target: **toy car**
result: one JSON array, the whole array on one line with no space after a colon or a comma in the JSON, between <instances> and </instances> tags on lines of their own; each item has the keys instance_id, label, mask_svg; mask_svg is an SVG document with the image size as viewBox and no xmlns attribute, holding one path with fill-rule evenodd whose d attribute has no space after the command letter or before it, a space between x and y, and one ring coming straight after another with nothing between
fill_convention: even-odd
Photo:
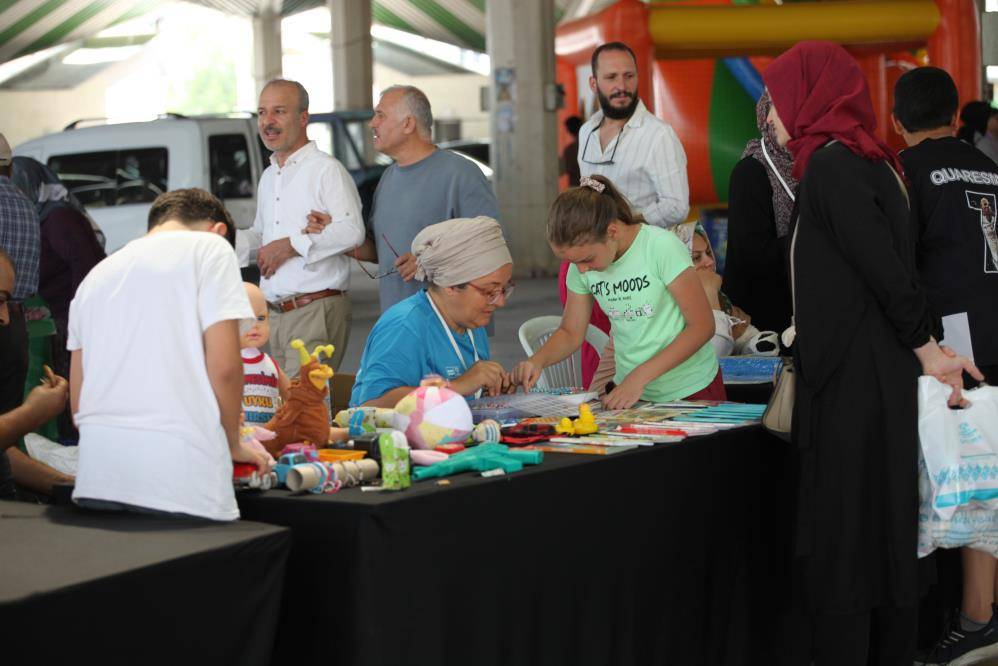
<instances>
[{"instance_id":1,"label":"toy car","mask_svg":"<svg viewBox=\"0 0 998 666\"><path fill-rule=\"evenodd\" d=\"M279 457L274 469L274 473L276 473L277 485L286 485L287 474L293 466L300 464L305 464L309 462L308 458L303 453L287 453Z\"/></svg>"},{"instance_id":2,"label":"toy car","mask_svg":"<svg viewBox=\"0 0 998 666\"><path fill-rule=\"evenodd\" d=\"M233 463L233 483L236 489L243 489L245 488L267 490L277 486L277 475L272 471L261 476L256 465L244 463Z\"/></svg>"}]
</instances>

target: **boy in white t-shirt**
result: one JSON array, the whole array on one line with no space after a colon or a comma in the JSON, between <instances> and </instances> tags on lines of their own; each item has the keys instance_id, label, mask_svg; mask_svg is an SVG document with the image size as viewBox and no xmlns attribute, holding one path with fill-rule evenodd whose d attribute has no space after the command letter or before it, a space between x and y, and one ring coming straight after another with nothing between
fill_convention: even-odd
<instances>
[{"instance_id":1,"label":"boy in white t-shirt","mask_svg":"<svg viewBox=\"0 0 998 666\"><path fill-rule=\"evenodd\" d=\"M67 348L72 352L70 384L71 404L80 433L80 460L73 499L82 506L185 514L219 521L239 518L232 485L232 461L248 462L269 470L266 457L243 444L238 435L243 385L243 371L239 340L241 320L253 320L232 245L232 220L218 199L200 189L166 192L154 201L149 214L149 232L100 262L81 284L70 307Z\"/></svg>"}]
</instances>

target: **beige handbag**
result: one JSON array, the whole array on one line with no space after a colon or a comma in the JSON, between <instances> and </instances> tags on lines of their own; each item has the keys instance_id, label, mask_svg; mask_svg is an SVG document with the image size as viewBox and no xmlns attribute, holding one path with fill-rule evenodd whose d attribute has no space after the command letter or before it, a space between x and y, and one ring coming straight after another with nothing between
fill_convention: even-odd
<instances>
[{"instance_id":1,"label":"beige handbag","mask_svg":"<svg viewBox=\"0 0 998 666\"><path fill-rule=\"evenodd\" d=\"M791 440L792 428L792 420L795 396L795 371L792 357L784 357L782 364L774 374L774 389L762 418L762 424L770 433L788 442Z\"/></svg>"},{"instance_id":2,"label":"beige handbag","mask_svg":"<svg viewBox=\"0 0 998 666\"><path fill-rule=\"evenodd\" d=\"M774 372L774 388L762 418L762 425L772 434L787 442L791 441L796 379L793 356L783 357L781 366ZM798 226L795 226L791 243L790 256L791 293L794 310L790 326L783 333L781 338L785 347L791 347L795 336L795 287L794 254Z\"/></svg>"}]
</instances>

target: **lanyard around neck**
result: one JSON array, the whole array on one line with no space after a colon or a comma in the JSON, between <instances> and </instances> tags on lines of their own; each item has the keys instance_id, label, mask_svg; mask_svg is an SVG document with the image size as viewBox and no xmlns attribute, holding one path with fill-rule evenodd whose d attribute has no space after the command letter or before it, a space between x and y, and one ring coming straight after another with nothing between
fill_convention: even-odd
<instances>
[{"instance_id":1,"label":"lanyard around neck","mask_svg":"<svg viewBox=\"0 0 998 666\"><path fill-rule=\"evenodd\" d=\"M455 338L450 328L447 324L436 304L428 291L426 297L430 304L448 338L453 349L461 365L466 373L469 369L462 354ZM472 345L474 362L476 363L480 360L475 341L470 329L466 332ZM481 391L479 390L476 394L476 398L480 397Z\"/></svg>"}]
</instances>

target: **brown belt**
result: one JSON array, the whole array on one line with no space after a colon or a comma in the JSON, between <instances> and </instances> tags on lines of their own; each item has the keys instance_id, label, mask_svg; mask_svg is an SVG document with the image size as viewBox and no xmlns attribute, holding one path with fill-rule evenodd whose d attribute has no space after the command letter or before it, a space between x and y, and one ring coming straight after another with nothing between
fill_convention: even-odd
<instances>
[{"instance_id":1,"label":"brown belt","mask_svg":"<svg viewBox=\"0 0 998 666\"><path fill-rule=\"evenodd\" d=\"M303 307L315 301L328 297L346 295L345 291L334 289L327 289L320 291L304 294L291 298L268 304L271 309L281 312L286 312Z\"/></svg>"}]
</instances>

